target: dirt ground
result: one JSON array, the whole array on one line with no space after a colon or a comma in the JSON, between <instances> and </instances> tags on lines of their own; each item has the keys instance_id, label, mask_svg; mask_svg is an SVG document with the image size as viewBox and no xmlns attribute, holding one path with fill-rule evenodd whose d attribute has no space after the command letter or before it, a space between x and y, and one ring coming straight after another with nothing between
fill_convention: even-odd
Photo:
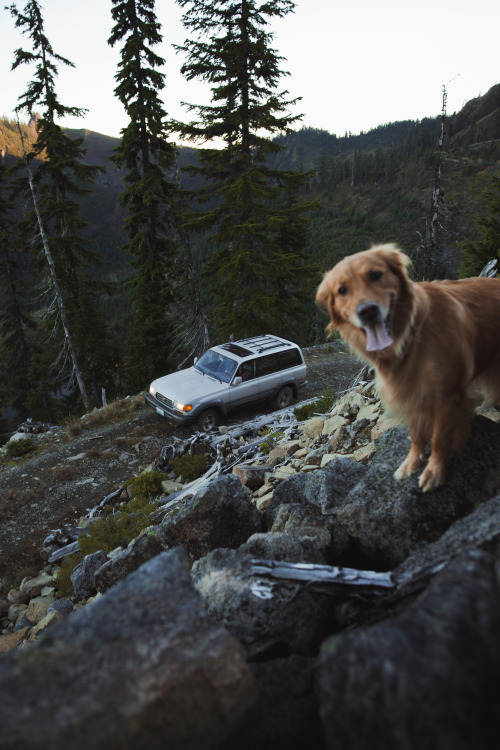
<instances>
[{"instance_id":1,"label":"dirt ground","mask_svg":"<svg viewBox=\"0 0 500 750\"><path fill-rule=\"evenodd\" d=\"M69 430L62 430L41 440L35 455L15 461L3 459L0 463L0 580L4 578L4 585L15 582L23 575L36 573L45 563L39 554L40 545L51 529L55 529L64 524L73 524L128 479L137 474L159 455L161 448L177 438L186 438L192 430L171 424L159 416L138 397L123 402L113 422L83 429L78 425ZM305 350L309 381L300 393L301 401L320 396L328 386L338 395L348 388L363 367L340 340ZM232 413L228 423L233 424L245 421L263 412L266 406L259 405Z\"/></svg>"}]
</instances>

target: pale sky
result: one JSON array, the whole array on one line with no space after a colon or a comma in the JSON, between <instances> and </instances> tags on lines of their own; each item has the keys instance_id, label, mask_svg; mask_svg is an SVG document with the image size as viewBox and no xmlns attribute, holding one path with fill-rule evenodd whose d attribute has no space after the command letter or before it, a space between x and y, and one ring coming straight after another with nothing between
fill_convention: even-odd
<instances>
[{"instance_id":1,"label":"pale sky","mask_svg":"<svg viewBox=\"0 0 500 750\"><path fill-rule=\"evenodd\" d=\"M295 12L273 23L274 47L285 59L281 67L291 74L283 79L280 90L288 89L291 97L303 97L296 110L304 114L302 125L324 129L333 134L359 133L389 122L439 115L441 108L442 86L447 85L449 114L459 110L466 101L483 93L500 80L500 0L354 0L298 0ZM83 118L60 121L63 126L85 128L116 137L126 124L126 115L113 93L120 50L107 45L113 24L110 11L112 4L109 0L42 0L46 34L55 51L73 62L76 68L59 66L56 89L62 104L89 109ZM166 86L161 95L169 117L188 121L190 116L180 102L207 104L210 99L208 86L195 82L187 83L179 73L183 58L172 50L172 43L182 44L187 35L180 22L181 10L173 0L156 0L156 15L162 27L163 43L154 49L165 60ZM30 49L29 40L15 28L13 19L2 3L0 15L0 113L12 118L18 95L23 93L34 72L27 64L14 72L10 71L16 48ZM23 10L26 0L17 1L17 8Z\"/></svg>"}]
</instances>

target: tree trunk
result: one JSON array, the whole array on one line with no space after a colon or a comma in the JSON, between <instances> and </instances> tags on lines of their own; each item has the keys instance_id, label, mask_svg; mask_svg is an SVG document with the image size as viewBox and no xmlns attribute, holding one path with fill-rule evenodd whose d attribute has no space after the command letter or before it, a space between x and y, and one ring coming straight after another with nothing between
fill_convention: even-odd
<instances>
[{"instance_id":1,"label":"tree trunk","mask_svg":"<svg viewBox=\"0 0 500 750\"><path fill-rule=\"evenodd\" d=\"M73 366L73 371L77 380L78 385L85 410L89 409L89 401L81 370L79 366L76 352L70 332L66 313L57 277L53 260L43 225L36 195L33 178L27 158L22 132L20 126L18 119L17 124L22 144L24 160L27 172L31 195L33 202L45 255L49 269L49 272L63 328L65 341Z\"/></svg>"}]
</instances>

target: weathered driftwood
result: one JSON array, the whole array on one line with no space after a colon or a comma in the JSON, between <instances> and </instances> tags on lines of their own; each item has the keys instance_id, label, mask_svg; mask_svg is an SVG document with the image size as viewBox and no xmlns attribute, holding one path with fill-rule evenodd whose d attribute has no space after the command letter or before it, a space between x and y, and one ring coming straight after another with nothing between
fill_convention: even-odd
<instances>
[{"instance_id":1,"label":"weathered driftwood","mask_svg":"<svg viewBox=\"0 0 500 750\"><path fill-rule=\"evenodd\" d=\"M498 259L494 258L488 262L480 272L479 276L484 277L494 277L497 273Z\"/></svg>"},{"instance_id":2,"label":"weathered driftwood","mask_svg":"<svg viewBox=\"0 0 500 750\"><path fill-rule=\"evenodd\" d=\"M307 563L291 563L279 561L260 559L253 559L252 564L252 573L257 576L264 576L284 580L300 582L305 584L326 587L326 592L334 594L341 593L349 593L360 596L378 595L382 592L395 589L396 585L391 572L379 572Z\"/></svg>"},{"instance_id":3,"label":"weathered driftwood","mask_svg":"<svg viewBox=\"0 0 500 750\"><path fill-rule=\"evenodd\" d=\"M364 598L378 598L385 604L389 604L397 600L414 594L424 587L432 577L450 562L451 558L442 560L431 566L425 566L401 577L391 571L381 572L307 563L292 563L262 559L252 559L252 572L255 576L275 579L283 581L291 581L310 586L327 594ZM257 581L254 588L256 595L265 598L271 597L269 588Z\"/></svg>"},{"instance_id":4,"label":"weathered driftwood","mask_svg":"<svg viewBox=\"0 0 500 750\"><path fill-rule=\"evenodd\" d=\"M61 548L56 550L49 556L48 561L49 564L53 563L66 557L74 553L78 552L79 548L79 541L77 540Z\"/></svg>"}]
</instances>

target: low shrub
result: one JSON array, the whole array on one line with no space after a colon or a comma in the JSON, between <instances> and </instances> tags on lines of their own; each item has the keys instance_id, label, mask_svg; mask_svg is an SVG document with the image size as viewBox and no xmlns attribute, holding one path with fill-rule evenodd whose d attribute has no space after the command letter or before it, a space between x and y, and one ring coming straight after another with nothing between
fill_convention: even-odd
<instances>
[{"instance_id":1,"label":"low shrub","mask_svg":"<svg viewBox=\"0 0 500 750\"><path fill-rule=\"evenodd\" d=\"M325 414L331 409L336 397L333 389L328 388L323 391L322 396L317 399L312 403L296 407L294 411L295 416L298 421L304 421L310 418L316 414Z\"/></svg>"},{"instance_id":2,"label":"low shrub","mask_svg":"<svg viewBox=\"0 0 500 750\"><path fill-rule=\"evenodd\" d=\"M141 531L152 523L154 515L158 509L157 505L140 497L134 497L124 508L120 513L101 517L91 525L89 534L80 536L79 541L80 553L82 557L102 549L106 553L118 547L126 547Z\"/></svg>"},{"instance_id":3,"label":"low shrub","mask_svg":"<svg viewBox=\"0 0 500 750\"><path fill-rule=\"evenodd\" d=\"M171 469L178 476L182 475L187 482L193 481L203 475L207 468L207 457L203 454L199 454L191 455L186 453L183 456L174 458L171 463Z\"/></svg>"},{"instance_id":4,"label":"low shrub","mask_svg":"<svg viewBox=\"0 0 500 750\"><path fill-rule=\"evenodd\" d=\"M145 500L148 500L162 493L161 483L167 478L165 473L156 471L152 471L138 475L124 484L124 488L130 485L132 485L134 489L134 498L141 498Z\"/></svg>"},{"instance_id":5,"label":"low shrub","mask_svg":"<svg viewBox=\"0 0 500 750\"><path fill-rule=\"evenodd\" d=\"M66 482L73 481L77 475L77 471L75 467L71 465L64 465L62 466L57 466L51 469L50 470L52 474L54 479L59 482Z\"/></svg>"},{"instance_id":6,"label":"low shrub","mask_svg":"<svg viewBox=\"0 0 500 750\"><path fill-rule=\"evenodd\" d=\"M110 552L118 547L124 548L146 528L154 523L158 508L156 504L139 497L135 497L118 514L100 517L90 527L88 534L82 534L79 538L79 552L65 559L56 575L58 589L61 596L67 596L73 594L73 588L70 577L77 564L86 556L100 550L106 553Z\"/></svg>"},{"instance_id":7,"label":"low shrub","mask_svg":"<svg viewBox=\"0 0 500 750\"><path fill-rule=\"evenodd\" d=\"M20 438L14 441L9 441L6 445L6 449L5 447L7 457L14 458L21 457L31 452L35 447L35 443L31 437L27 437L23 438Z\"/></svg>"},{"instance_id":8,"label":"low shrub","mask_svg":"<svg viewBox=\"0 0 500 750\"><path fill-rule=\"evenodd\" d=\"M261 451L267 454L284 438L284 433L274 431L268 428L263 431L263 433L267 439L261 443Z\"/></svg>"},{"instance_id":9,"label":"low shrub","mask_svg":"<svg viewBox=\"0 0 500 750\"><path fill-rule=\"evenodd\" d=\"M65 557L59 569L54 575L60 597L69 597L73 595L74 591L70 576L76 566L81 559L78 554L75 554Z\"/></svg>"}]
</instances>

